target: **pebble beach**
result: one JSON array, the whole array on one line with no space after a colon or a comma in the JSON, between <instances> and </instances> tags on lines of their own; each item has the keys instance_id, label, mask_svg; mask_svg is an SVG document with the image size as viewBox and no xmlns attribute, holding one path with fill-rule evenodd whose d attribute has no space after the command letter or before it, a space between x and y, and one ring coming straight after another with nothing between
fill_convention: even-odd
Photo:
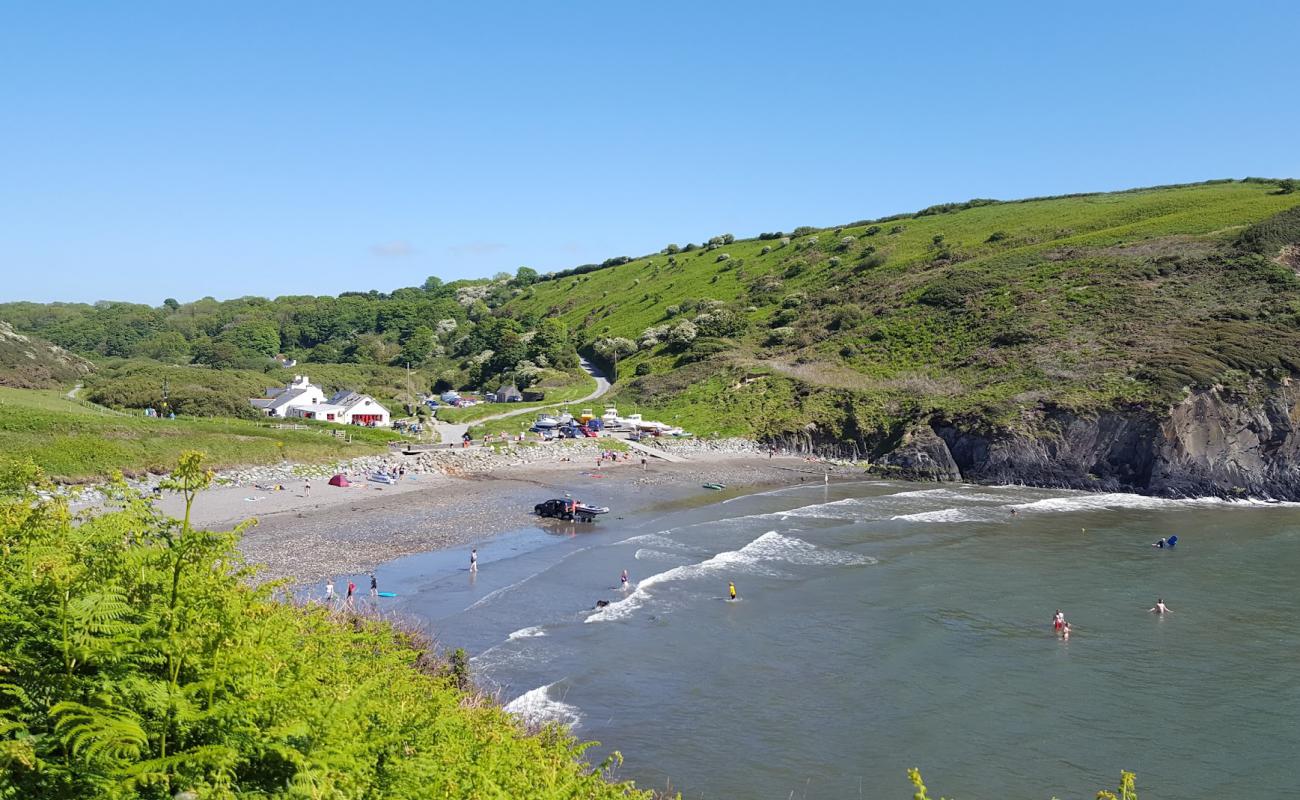
<instances>
[{"instance_id":1,"label":"pebble beach","mask_svg":"<svg viewBox=\"0 0 1300 800\"><path fill-rule=\"evenodd\" d=\"M717 500L720 493L702 488L704 483L726 484L724 495L757 487L789 485L805 482L862 475L860 469L784 455L770 457L756 444L742 440L670 442L663 449L678 460L671 462L632 452L597 466L596 459L609 444L598 440L494 450L482 447L433 450L413 455L394 453L328 465L259 467L225 472L196 501L191 521L197 526L212 529L247 525L240 547L248 561L259 566L259 578L302 584L335 574L363 572L402 556L439 549L470 546L486 538L530 526L561 525L535 517L534 504L567 494L587 502L610 507L612 516L648 512L678 504ZM179 496L165 496L156 501L161 511L178 517L184 511ZM389 486L366 479L373 471L401 469L397 483ZM328 486L328 477L340 473L350 476L351 487Z\"/></svg>"}]
</instances>

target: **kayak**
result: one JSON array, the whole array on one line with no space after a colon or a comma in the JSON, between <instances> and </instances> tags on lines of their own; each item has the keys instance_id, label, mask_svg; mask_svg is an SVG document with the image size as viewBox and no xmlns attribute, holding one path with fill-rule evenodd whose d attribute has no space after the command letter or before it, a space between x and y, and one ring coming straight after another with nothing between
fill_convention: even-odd
<instances>
[{"instance_id":1,"label":"kayak","mask_svg":"<svg viewBox=\"0 0 1300 800\"><path fill-rule=\"evenodd\" d=\"M726 484L716 483L705 483L702 488L718 491L726 488Z\"/></svg>"},{"instance_id":2,"label":"kayak","mask_svg":"<svg viewBox=\"0 0 1300 800\"><path fill-rule=\"evenodd\" d=\"M392 598L397 596L396 592L385 591L383 592L378 592L378 597Z\"/></svg>"}]
</instances>

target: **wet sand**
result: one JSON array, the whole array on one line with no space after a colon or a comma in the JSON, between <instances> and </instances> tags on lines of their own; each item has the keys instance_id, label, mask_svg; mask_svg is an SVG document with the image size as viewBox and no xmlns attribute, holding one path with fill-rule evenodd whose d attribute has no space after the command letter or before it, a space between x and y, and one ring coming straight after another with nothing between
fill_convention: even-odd
<instances>
[{"instance_id":1,"label":"wet sand","mask_svg":"<svg viewBox=\"0 0 1300 800\"><path fill-rule=\"evenodd\" d=\"M303 583L339 573L360 573L399 557L437 549L469 546L488 537L525 527L560 523L540 520L533 513L534 504L567 494L586 502L610 507L613 517L700 500L717 500L720 493L702 488L707 481L726 484L723 497L740 489L821 481L826 465L792 457L763 458L721 454L695 454L685 463L650 462L644 470L637 459L597 468L575 462L539 463L502 467L486 472L454 476L431 473L408 475L397 486L378 486L369 482L344 489L314 482L308 497L300 480L280 491L253 490L247 487L215 488L197 499L191 521L198 527L218 529L253 519L239 547L250 562L261 565L261 577ZM176 516L184 510L177 497L159 500L159 508ZM859 476L860 471L831 467L834 477Z\"/></svg>"}]
</instances>

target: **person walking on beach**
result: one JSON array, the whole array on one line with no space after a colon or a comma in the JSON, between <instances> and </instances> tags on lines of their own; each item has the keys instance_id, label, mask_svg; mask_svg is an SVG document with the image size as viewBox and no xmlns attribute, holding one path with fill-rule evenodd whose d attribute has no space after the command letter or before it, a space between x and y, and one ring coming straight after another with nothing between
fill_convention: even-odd
<instances>
[{"instance_id":1,"label":"person walking on beach","mask_svg":"<svg viewBox=\"0 0 1300 800\"><path fill-rule=\"evenodd\" d=\"M351 609L354 608L354 597L356 586L354 581L349 580L347 588L347 592L345 604L347 608Z\"/></svg>"},{"instance_id":2,"label":"person walking on beach","mask_svg":"<svg viewBox=\"0 0 1300 800\"><path fill-rule=\"evenodd\" d=\"M308 498L310 497L311 485L309 481L306 481L304 485L304 496Z\"/></svg>"},{"instance_id":3,"label":"person walking on beach","mask_svg":"<svg viewBox=\"0 0 1300 800\"><path fill-rule=\"evenodd\" d=\"M1172 610L1166 606L1161 598L1158 598L1154 607L1149 609L1149 613L1164 614L1172 613Z\"/></svg>"},{"instance_id":4,"label":"person walking on beach","mask_svg":"<svg viewBox=\"0 0 1300 800\"><path fill-rule=\"evenodd\" d=\"M374 572L369 573L370 583L370 597L373 599L378 599L377 578Z\"/></svg>"},{"instance_id":5,"label":"person walking on beach","mask_svg":"<svg viewBox=\"0 0 1300 800\"><path fill-rule=\"evenodd\" d=\"M621 575L621 586L624 591L626 591L628 587L629 577L628 571L625 569L623 569Z\"/></svg>"},{"instance_id":6,"label":"person walking on beach","mask_svg":"<svg viewBox=\"0 0 1300 800\"><path fill-rule=\"evenodd\" d=\"M640 460L643 472L645 472L647 468L647 459L643 456Z\"/></svg>"},{"instance_id":7,"label":"person walking on beach","mask_svg":"<svg viewBox=\"0 0 1300 800\"><path fill-rule=\"evenodd\" d=\"M332 578L329 578L325 586L325 601L328 605L332 606L336 599L334 582Z\"/></svg>"},{"instance_id":8,"label":"person walking on beach","mask_svg":"<svg viewBox=\"0 0 1300 800\"><path fill-rule=\"evenodd\" d=\"M472 548L470 556L470 566L469 570L472 574L478 571L477 561L478 562L477 552L476 548Z\"/></svg>"},{"instance_id":9,"label":"person walking on beach","mask_svg":"<svg viewBox=\"0 0 1300 800\"><path fill-rule=\"evenodd\" d=\"M729 582L729 588L728 586L729 595L729 599L734 602L737 598L737 591L734 582Z\"/></svg>"}]
</instances>

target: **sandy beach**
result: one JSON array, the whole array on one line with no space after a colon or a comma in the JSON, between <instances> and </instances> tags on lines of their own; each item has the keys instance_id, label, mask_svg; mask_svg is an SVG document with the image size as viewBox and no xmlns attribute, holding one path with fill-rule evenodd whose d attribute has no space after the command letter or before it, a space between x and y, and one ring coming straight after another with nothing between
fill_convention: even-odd
<instances>
[{"instance_id":1,"label":"sandy beach","mask_svg":"<svg viewBox=\"0 0 1300 800\"><path fill-rule=\"evenodd\" d=\"M715 501L741 490L821 480L828 469L834 479L860 475L860 470L787 456L767 457L752 453L698 450L681 454L679 464L649 458L643 467L640 455L595 467L596 448L583 448L582 454L561 450L522 464L507 455L458 459L438 453L439 470L430 468L430 458L414 462L396 485L382 485L361 479L346 488L327 485L325 480L313 477L309 494L302 478L257 486L219 486L202 493L195 503L191 521L198 527L219 529L250 521L240 546L248 561L261 566L261 577L304 583L335 574L363 572L398 557L437 549L467 546L497 534L539 524L560 527L561 523L540 520L532 513L535 503L569 494L582 501L610 507L612 518L680 503ZM179 496L165 496L157 502L160 509L176 517L184 512ZM726 484L722 493L702 488L704 483Z\"/></svg>"}]
</instances>

